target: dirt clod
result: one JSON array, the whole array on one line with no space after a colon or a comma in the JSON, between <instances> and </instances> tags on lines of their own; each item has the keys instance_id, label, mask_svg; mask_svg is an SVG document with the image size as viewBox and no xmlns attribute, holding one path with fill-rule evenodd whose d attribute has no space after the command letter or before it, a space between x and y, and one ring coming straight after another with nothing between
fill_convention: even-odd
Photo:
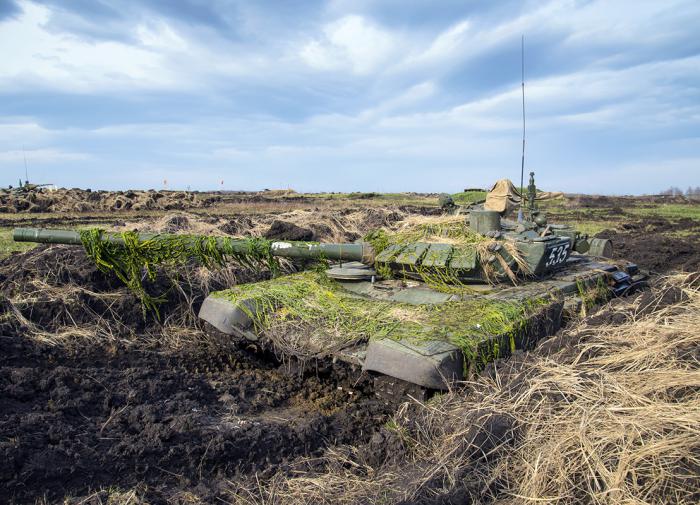
<instances>
[{"instance_id":1,"label":"dirt clod","mask_svg":"<svg viewBox=\"0 0 700 505\"><path fill-rule=\"evenodd\" d=\"M268 239L281 240L304 241L311 241L314 237L314 233L312 230L298 226L293 223L278 220L274 220L264 236Z\"/></svg>"}]
</instances>

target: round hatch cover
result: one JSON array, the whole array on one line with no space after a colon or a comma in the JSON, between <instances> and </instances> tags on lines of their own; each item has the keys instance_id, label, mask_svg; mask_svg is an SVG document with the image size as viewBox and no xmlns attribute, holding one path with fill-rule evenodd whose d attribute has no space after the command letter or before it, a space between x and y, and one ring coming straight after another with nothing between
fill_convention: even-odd
<instances>
[{"instance_id":1,"label":"round hatch cover","mask_svg":"<svg viewBox=\"0 0 700 505\"><path fill-rule=\"evenodd\" d=\"M349 262L341 264L343 266L337 265L331 268L327 271L327 275L331 278L338 280L370 280L377 275L375 270L371 267L359 262Z\"/></svg>"}]
</instances>

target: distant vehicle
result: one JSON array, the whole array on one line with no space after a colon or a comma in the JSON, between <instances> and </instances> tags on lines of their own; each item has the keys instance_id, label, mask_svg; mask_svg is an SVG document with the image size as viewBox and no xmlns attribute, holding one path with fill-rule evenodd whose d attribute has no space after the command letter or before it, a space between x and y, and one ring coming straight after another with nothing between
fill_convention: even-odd
<instances>
[{"instance_id":1,"label":"distant vehicle","mask_svg":"<svg viewBox=\"0 0 700 505\"><path fill-rule=\"evenodd\" d=\"M14 188L10 185L8 188L4 188L4 191L8 191L13 193L18 194L30 193L44 187L53 187L54 185L53 183L37 184L30 183L27 179L23 183L20 178L18 187Z\"/></svg>"}]
</instances>

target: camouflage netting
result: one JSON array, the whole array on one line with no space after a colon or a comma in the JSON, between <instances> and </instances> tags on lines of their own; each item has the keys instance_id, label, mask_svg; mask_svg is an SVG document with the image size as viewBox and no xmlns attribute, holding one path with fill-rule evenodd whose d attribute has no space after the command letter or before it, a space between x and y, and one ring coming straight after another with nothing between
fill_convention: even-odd
<instances>
[{"instance_id":1,"label":"camouflage netting","mask_svg":"<svg viewBox=\"0 0 700 505\"><path fill-rule=\"evenodd\" d=\"M487 193L484 209L496 211L502 214L510 214L521 205L522 197L518 188L508 179L499 179ZM543 201L563 198L564 194L560 192L545 192L537 189L536 198L537 201ZM526 199L528 195L524 195Z\"/></svg>"}]
</instances>

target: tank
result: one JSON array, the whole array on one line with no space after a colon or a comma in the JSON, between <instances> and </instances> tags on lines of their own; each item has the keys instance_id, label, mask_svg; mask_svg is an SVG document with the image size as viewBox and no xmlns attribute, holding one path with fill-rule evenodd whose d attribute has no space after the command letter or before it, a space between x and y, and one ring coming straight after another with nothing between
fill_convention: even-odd
<instances>
[{"instance_id":1,"label":"tank","mask_svg":"<svg viewBox=\"0 0 700 505\"><path fill-rule=\"evenodd\" d=\"M41 184L37 184L31 183L27 180L23 183L20 179L18 186L14 188L11 185L7 188L2 188L2 190L8 192L16 194L24 194L31 193L45 187L49 187L54 185L51 183Z\"/></svg>"},{"instance_id":2,"label":"tank","mask_svg":"<svg viewBox=\"0 0 700 505\"><path fill-rule=\"evenodd\" d=\"M377 392L384 396L411 394L421 396L432 390L444 390L497 358L534 345L538 338L554 333L567 320L614 296L623 296L644 285L648 276L632 263L611 260L612 244L607 240L587 237L566 225L551 224L532 204L528 206L521 221L508 220L497 212L473 207L466 215L452 216L440 230L429 220L402 235L376 230L357 243L327 243L276 241L155 234L136 234L134 240L156 242L177 239L180 246L194 250L212 247L225 257L250 254L253 247L258 255L314 263L313 267L299 272L211 293L202 304L198 314L210 330L228 338L243 340L271 350L284 359L341 361L375 378ZM69 230L15 229L15 241L85 245L83 234ZM99 241L118 247L124 246L124 235L99 232Z\"/></svg>"}]
</instances>

